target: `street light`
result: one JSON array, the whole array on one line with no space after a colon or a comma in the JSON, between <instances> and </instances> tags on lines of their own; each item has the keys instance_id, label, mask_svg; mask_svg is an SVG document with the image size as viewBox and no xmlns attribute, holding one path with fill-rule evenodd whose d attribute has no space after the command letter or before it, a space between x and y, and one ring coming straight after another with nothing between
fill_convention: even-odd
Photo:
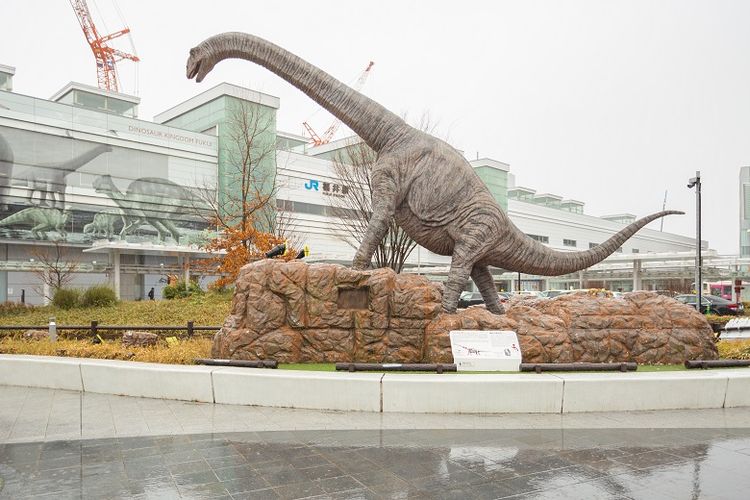
<instances>
[{"instance_id":1,"label":"street light","mask_svg":"<svg viewBox=\"0 0 750 500\"><path fill-rule=\"evenodd\" d=\"M696 171L696 176L690 179L687 187L691 189L694 187L696 188L696 255L695 274L695 282L697 299L696 306L698 312L701 312L702 298L701 247L701 182L700 171Z\"/></svg>"}]
</instances>

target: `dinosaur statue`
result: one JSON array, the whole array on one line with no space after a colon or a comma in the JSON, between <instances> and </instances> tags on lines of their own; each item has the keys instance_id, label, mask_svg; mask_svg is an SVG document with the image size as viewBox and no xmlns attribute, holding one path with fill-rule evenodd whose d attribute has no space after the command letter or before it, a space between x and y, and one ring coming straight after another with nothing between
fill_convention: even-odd
<instances>
[{"instance_id":1,"label":"dinosaur statue","mask_svg":"<svg viewBox=\"0 0 750 500\"><path fill-rule=\"evenodd\" d=\"M68 161L59 163L35 165L27 168L17 174L17 179L26 179L28 187L27 201L31 205L35 191L40 192L40 204L45 204L48 193L53 207L63 207L65 203L65 189L67 185L67 176L102 154L113 151L111 145L98 145L88 151Z\"/></svg>"},{"instance_id":2,"label":"dinosaur statue","mask_svg":"<svg viewBox=\"0 0 750 500\"><path fill-rule=\"evenodd\" d=\"M253 35L233 32L210 37L191 50L186 65L186 77L200 83L218 62L229 58L245 59L265 67L298 88L352 129L378 156L372 168L372 188L373 212L364 238L354 257L354 269L367 269L378 242L383 238L391 218L418 244L437 254L453 256L442 302L444 311L455 313L459 296L470 276L479 289L488 310L498 314L504 313L488 266L495 266L509 271L548 276L564 275L592 266L616 251L636 231L657 218L682 212L664 211L639 219L594 248L579 252L562 252L553 250L525 235L512 223L462 154L445 142L413 127L381 105L348 87L320 69L278 46Z\"/></svg>"},{"instance_id":3,"label":"dinosaur statue","mask_svg":"<svg viewBox=\"0 0 750 500\"><path fill-rule=\"evenodd\" d=\"M63 240L66 238L67 234L64 227L67 222L70 215L70 211L66 210L62 212L54 208L38 207L29 207L7 217L0 221L0 227L22 224L32 226L31 231L32 236L36 239L45 239L48 231L57 231Z\"/></svg>"},{"instance_id":4,"label":"dinosaur statue","mask_svg":"<svg viewBox=\"0 0 750 500\"><path fill-rule=\"evenodd\" d=\"M127 219L121 214L110 211L106 211L95 214L91 223L84 225L83 230L84 235L90 234L94 237L106 237L108 240L112 238L115 230L114 225L117 220L122 220L124 226L128 224Z\"/></svg>"},{"instance_id":5,"label":"dinosaur statue","mask_svg":"<svg viewBox=\"0 0 750 500\"><path fill-rule=\"evenodd\" d=\"M188 191L174 182L159 178L139 178L130 183L125 193L121 192L115 185L110 175L104 175L96 178L92 184L97 193L104 193L115 202L125 215L126 221L120 233L123 236L135 230L141 224L148 223L158 231L160 241L169 236L179 243L180 231L170 219L174 215L179 212L181 208L186 208L191 197ZM178 201L182 201L186 204L181 206Z\"/></svg>"}]
</instances>

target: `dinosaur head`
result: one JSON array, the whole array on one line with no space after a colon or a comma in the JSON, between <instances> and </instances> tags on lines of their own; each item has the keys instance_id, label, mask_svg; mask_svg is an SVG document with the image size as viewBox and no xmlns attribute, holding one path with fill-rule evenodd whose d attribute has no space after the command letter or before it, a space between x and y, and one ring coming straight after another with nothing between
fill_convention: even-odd
<instances>
[{"instance_id":1,"label":"dinosaur head","mask_svg":"<svg viewBox=\"0 0 750 500\"><path fill-rule=\"evenodd\" d=\"M186 66L186 75L188 79L195 78L196 82L200 83L214 67L217 62L213 55L208 39L190 50L190 54Z\"/></svg>"},{"instance_id":2,"label":"dinosaur head","mask_svg":"<svg viewBox=\"0 0 750 500\"><path fill-rule=\"evenodd\" d=\"M107 193L112 191L114 185L112 179L110 175L102 175L93 180L92 186L97 193Z\"/></svg>"}]
</instances>

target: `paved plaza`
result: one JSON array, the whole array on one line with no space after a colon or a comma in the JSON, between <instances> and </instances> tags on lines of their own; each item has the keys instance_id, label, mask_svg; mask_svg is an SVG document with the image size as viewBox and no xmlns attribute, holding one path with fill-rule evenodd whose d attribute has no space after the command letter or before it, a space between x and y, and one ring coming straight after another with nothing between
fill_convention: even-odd
<instances>
[{"instance_id":1,"label":"paved plaza","mask_svg":"<svg viewBox=\"0 0 750 500\"><path fill-rule=\"evenodd\" d=\"M437 415L328 412L216 405L17 387L0 387L0 498L235 498L493 498L742 499L750 496L750 409L546 415Z\"/></svg>"}]
</instances>

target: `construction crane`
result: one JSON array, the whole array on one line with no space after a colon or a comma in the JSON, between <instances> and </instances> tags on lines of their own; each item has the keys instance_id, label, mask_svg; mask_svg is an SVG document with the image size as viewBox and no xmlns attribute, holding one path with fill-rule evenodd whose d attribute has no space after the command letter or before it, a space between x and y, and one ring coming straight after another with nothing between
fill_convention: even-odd
<instances>
[{"instance_id":1,"label":"construction crane","mask_svg":"<svg viewBox=\"0 0 750 500\"><path fill-rule=\"evenodd\" d=\"M97 67L97 78L99 88L115 92L119 92L118 78L116 68L116 62L126 59L136 62L140 60L136 55L127 53L108 46L108 42L131 32L127 27L119 31L103 36L99 34L89 10L86 0L70 0L86 39L91 48L95 58Z\"/></svg>"},{"instance_id":2,"label":"construction crane","mask_svg":"<svg viewBox=\"0 0 750 500\"><path fill-rule=\"evenodd\" d=\"M303 125L310 136L312 143L317 146L329 143L333 139L341 124L341 120L337 118L325 131L322 136L318 135L307 122L303 122ZM375 62L371 61L360 75L352 88L359 92L363 87Z\"/></svg>"}]
</instances>

